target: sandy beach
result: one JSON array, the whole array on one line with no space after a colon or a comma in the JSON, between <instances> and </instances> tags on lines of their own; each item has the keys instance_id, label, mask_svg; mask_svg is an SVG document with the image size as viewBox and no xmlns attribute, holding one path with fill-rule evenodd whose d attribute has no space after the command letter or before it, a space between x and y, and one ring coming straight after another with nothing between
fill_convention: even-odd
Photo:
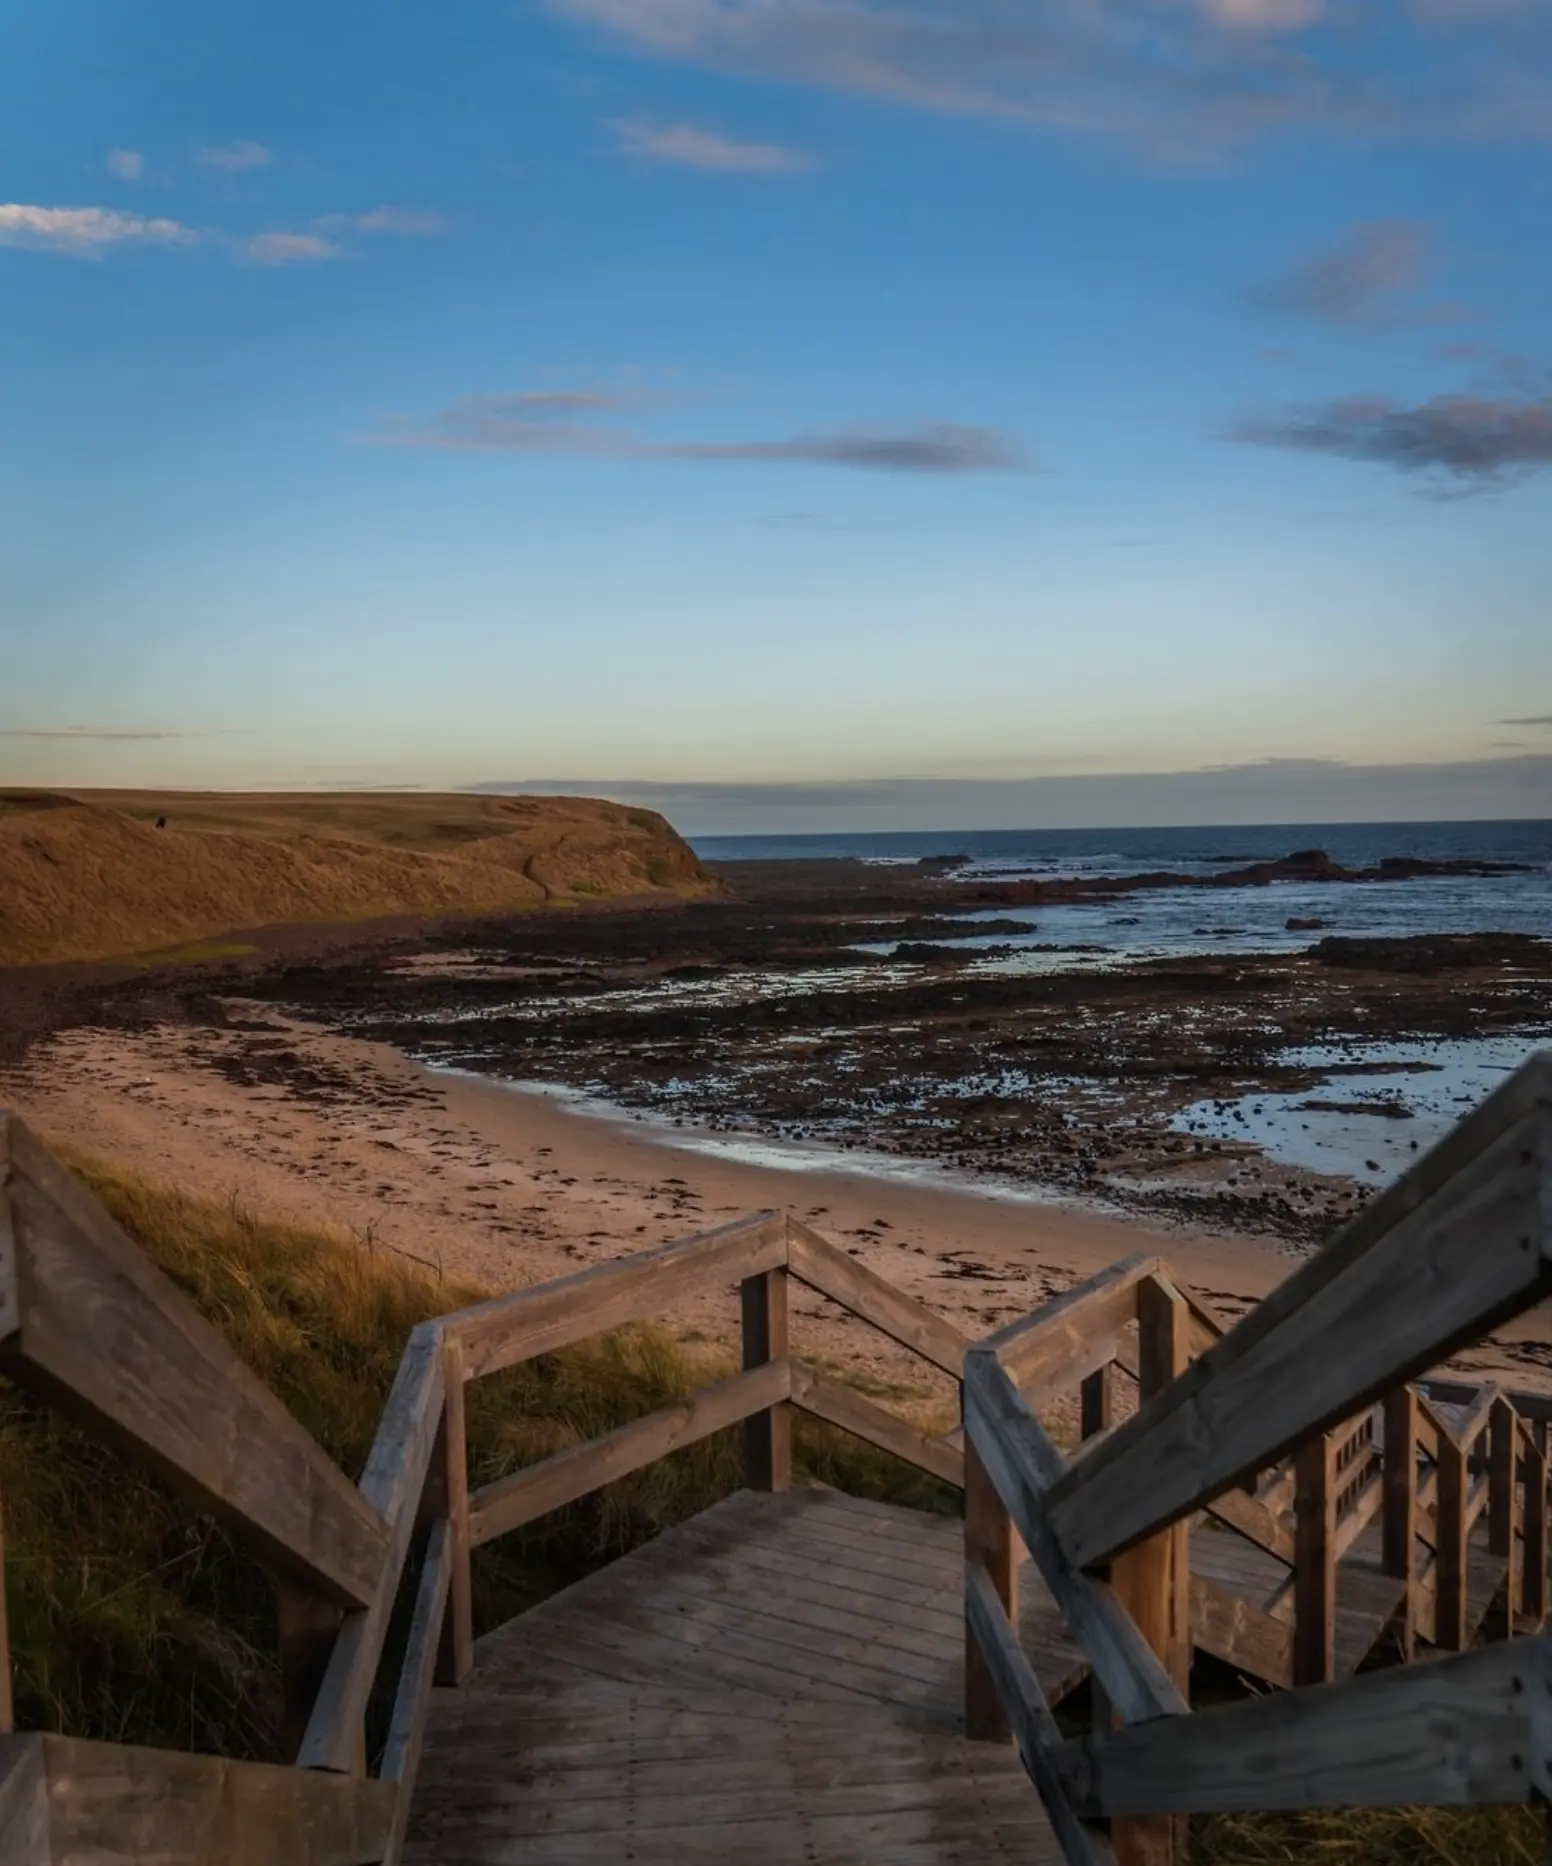
<instances>
[{"instance_id":1,"label":"sandy beach","mask_svg":"<svg viewBox=\"0 0 1552 1866\"><path fill-rule=\"evenodd\" d=\"M790 1209L974 1336L1122 1257L1140 1250L1159 1253L1182 1279L1232 1317L1269 1291L1299 1260L1278 1240L1143 1225L1075 1204L1010 1199L945 1179L938 1185L860 1170L840 1154L833 1170L790 1170L697 1151L646 1125L579 1112L544 1094L429 1071L386 1046L319 1032L259 1006L228 1004L229 1027L171 1023L130 1030L88 1027L57 1033L0 1074L0 1097L49 1136L196 1192L271 1216L329 1225L356 1237L364 1249L397 1253L450 1280L471 1279L498 1290L521 1287L710 1227L751 1209ZM800 1350L894 1384L925 1402L935 1395L919 1364L818 1298L800 1301ZM1468 1357L1523 1384L1538 1380L1546 1329L1531 1317ZM736 1314L731 1299L662 1318L681 1337L732 1344Z\"/></svg>"}]
</instances>

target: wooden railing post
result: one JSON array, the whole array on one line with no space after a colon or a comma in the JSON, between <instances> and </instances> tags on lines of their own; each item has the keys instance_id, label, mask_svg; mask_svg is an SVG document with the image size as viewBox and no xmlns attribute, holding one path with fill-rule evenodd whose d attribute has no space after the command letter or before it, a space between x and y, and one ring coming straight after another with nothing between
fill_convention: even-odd
<instances>
[{"instance_id":1,"label":"wooden railing post","mask_svg":"<svg viewBox=\"0 0 1552 1866\"><path fill-rule=\"evenodd\" d=\"M1293 1684L1299 1686L1322 1682L1335 1676L1336 1563L1334 1557L1337 1433L1320 1433L1306 1441L1295 1453L1295 1534Z\"/></svg>"},{"instance_id":2,"label":"wooden railing post","mask_svg":"<svg viewBox=\"0 0 1552 1866\"><path fill-rule=\"evenodd\" d=\"M1495 1604L1494 1636L1507 1639L1514 1636L1519 1605L1520 1578L1516 1565L1521 1517L1519 1483L1519 1418L1510 1402L1501 1396L1493 1402L1489 1425L1489 1495L1487 1504L1489 1553L1506 1564L1502 1592Z\"/></svg>"},{"instance_id":3,"label":"wooden railing post","mask_svg":"<svg viewBox=\"0 0 1552 1866\"><path fill-rule=\"evenodd\" d=\"M1464 1650L1467 1632L1467 1529L1468 1461L1465 1449L1448 1431L1440 1430L1437 1463L1435 1645L1442 1650Z\"/></svg>"},{"instance_id":4,"label":"wooden railing post","mask_svg":"<svg viewBox=\"0 0 1552 1866\"><path fill-rule=\"evenodd\" d=\"M1110 1361L1083 1379L1080 1388L1080 1434L1085 1441L1110 1428L1113 1422L1114 1361Z\"/></svg>"},{"instance_id":5,"label":"wooden railing post","mask_svg":"<svg viewBox=\"0 0 1552 1866\"><path fill-rule=\"evenodd\" d=\"M466 1409L467 1370L460 1340L450 1332L443 1341L444 1409L438 1452L433 1456L432 1470L448 1520L450 1565L447 1605L438 1652L435 1683L454 1686L464 1682L473 1669L472 1588Z\"/></svg>"},{"instance_id":6,"label":"wooden railing post","mask_svg":"<svg viewBox=\"0 0 1552 1866\"><path fill-rule=\"evenodd\" d=\"M1016 1541L1010 1517L980 1459L967 1437L964 1453L964 1551L966 1564L984 1569L1011 1624L1018 1628ZM965 1733L972 1740L1007 1744L1013 1735L994 1679L967 1618L965 1637Z\"/></svg>"},{"instance_id":7,"label":"wooden railing post","mask_svg":"<svg viewBox=\"0 0 1552 1866\"><path fill-rule=\"evenodd\" d=\"M1118 1556L1110 1566L1114 1592L1184 1698L1188 1696L1192 1655L1190 1598L1189 1523L1182 1520ZM1151 1275L1137 1285L1139 1400L1143 1404L1185 1371L1190 1361L1190 1309L1183 1296ZM1111 1838L1118 1866L1171 1866L1182 1855L1185 1834L1183 1818L1172 1815L1131 1816L1113 1821Z\"/></svg>"},{"instance_id":8,"label":"wooden railing post","mask_svg":"<svg viewBox=\"0 0 1552 1866\"><path fill-rule=\"evenodd\" d=\"M1404 1579L1406 1586L1401 1607L1402 1649L1408 1662L1414 1656L1416 1631L1416 1593L1414 1581L1417 1526L1417 1450L1418 1404L1415 1388L1404 1386L1387 1395L1384 1402L1382 1561L1385 1572Z\"/></svg>"},{"instance_id":9,"label":"wooden railing post","mask_svg":"<svg viewBox=\"0 0 1552 1866\"><path fill-rule=\"evenodd\" d=\"M788 1272L783 1266L744 1279L741 1285L743 1367L746 1372L788 1355ZM785 1492L791 1483L791 1406L789 1401L780 1401L745 1421L746 1482L753 1491Z\"/></svg>"},{"instance_id":10,"label":"wooden railing post","mask_svg":"<svg viewBox=\"0 0 1552 1866\"><path fill-rule=\"evenodd\" d=\"M296 1585L281 1580L277 1592L281 1697L280 1728L281 1755L288 1761L296 1759L345 1613L340 1607Z\"/></svg>"},{"instance_id":11,"label":"wooden railing post","mask_svg":"<svg viewBox=\"0 0 1552 1866\"><path fill-rule=\"evenodd\" d=\"M1522 1610L1536 1632L1545 1625L1548 1607L1548 1553L1547 1544L1548 1472L1545 1424L1533 1423L1528 1426L1526 1436L1523 1547L1524 1556Z\"/></svg>"}]
</instances>

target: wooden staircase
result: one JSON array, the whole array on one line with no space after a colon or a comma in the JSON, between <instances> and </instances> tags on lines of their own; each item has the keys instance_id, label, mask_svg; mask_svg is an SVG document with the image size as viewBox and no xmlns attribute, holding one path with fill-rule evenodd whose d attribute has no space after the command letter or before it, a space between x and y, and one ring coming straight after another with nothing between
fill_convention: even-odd
<instances>
[{"instance_id":1,"label":"wooden staircase","mask_svg":"<svg viewBox=\"0 0 1552 1866\"><path fill-rule=\"evenodd\" d=\"M1552 1292L1552 1056L1541 1055L1232 1330L1153 1257L1128 1260L976 1344L795 1219L771 1213L440 1318L413 1332L360 1484L351 1483L19 1120L0 1116L0 1371L95 1424L251 1542L277 1571L295 1763L282 1766L146 1750L44 1734L0 1734L0 1859L7 1866L154 1861L160 1866L510 1866L533 1860L927 1862L998 1858L1154 1866L1177 1858L1181 1816L1194 1812L1552 1798L1552 1639L1547 1639L1547 1401L1434 1377L1449 1353ZM470 1491L464 1430L467 1383L722 1287L740 1292L744 1368L674 1405ZM749 1488L475 1642L470 1605L470 1551L697 1439L741 1424ZM791 1285L827 1296L962 1385L964 1430L936 1438L790 1352ZM962 1521L790 1486L794 1407L868 1440L964 1491ZM397 1601L411 1617L383 1752L364 1758L362 1729ZM1231 1699L1233 1675L1283 1689L1192 1710L1192 1688ZM0 1618L0 1733L9 1729L9 1666ZM1080 1421L1064 1450L1046 1427L1055 1409Z\"/></svg>"}]
</instances>

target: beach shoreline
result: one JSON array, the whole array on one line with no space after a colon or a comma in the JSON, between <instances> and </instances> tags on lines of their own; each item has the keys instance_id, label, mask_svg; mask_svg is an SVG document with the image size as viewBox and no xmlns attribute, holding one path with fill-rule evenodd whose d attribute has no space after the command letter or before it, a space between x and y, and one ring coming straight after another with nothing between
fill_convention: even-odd
<instances>
[{"instance_id":1,"label":"beach shoreline","mask_svg":"<svg viewBox=\"0 0 1552 1866\"><path fill-rule=\"evenodd\" d=\"M132 1029L88 1025L54 1034L0 1073L0 1098L49 1137L203 1196L294 1223L325 1223L355 1238L365 1250L398 1255L435 1276L501 1290L526 1286L713 1227L755 1209L787 1209L976 1337L1123 1257L1143 1251L1163 1257L1176 1275L1232 1319L1269 1292L1300 1260L1276 1239L1147 1224L1068 1201L1039 1203L986 1197L970 1183L931 1183L859 1171L839 1154L832 1170L792 1170L695 1151L644 1123L599 1117L532 1090L430 1070L384 1045L320 1030L242 999L227 1000L221 1024L155 1023ZM804 1351L887 1384L918 1405L949 1403L918 1363L823 1299L800 1294ZM1545 1320L1529 1316L1468 1355L1466 1365L1523 1386L1543 1384ZM661 1318L680 1338L732 1352L737 1342L736 1302L700 1301Z\"/></svg>"}]
</instances>

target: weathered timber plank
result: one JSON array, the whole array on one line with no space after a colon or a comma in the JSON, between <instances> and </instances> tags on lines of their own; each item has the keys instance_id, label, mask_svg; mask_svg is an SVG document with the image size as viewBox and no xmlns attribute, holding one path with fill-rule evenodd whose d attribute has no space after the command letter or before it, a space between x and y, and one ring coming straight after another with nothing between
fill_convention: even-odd
<instances>
[{"instance_id":1,"label":"weathered timber plank","mask_svg":"<svg viewBox=\"0 0 1552 1866\"><path fill-rule=\"evenodd\" d=\"M1476 1400L1481 1390L1481 1384L1445 1379L1431 1376L1416 1383L1429 1399L1451 1405L1469 1406ZM1522 1417L1544 1424L1552 1422L1552 1394L1509 1388L1500 1388L1502 1394Z\"/></svg>"},{"instance_id":2,"label":"weathered timber plank","mask_svg":"<svg viewBox=\"0 0 1552 1866\"><path fill-rule=\"evenodd\" d=\"M1128 1723L1183 1712L1187 1708L1167 1671L1121 1606L1109 1584L1087 1575L1072 1562L1051 1529L1045 1498L1069 1467L990 1350L978 1346L966 1355L965 1396L967 1435L1116 1712Z\"/></svg>"},{"instance_id":3,"label":"weathered timber plank","mask_svg":"<svg viewBox=\"0 0 1552 1866\"><path fill-rule=\"evenodd\" d=\"M909 1422L897 1417L842 1382L795 1362L792 1367L791 1398L795 1406L860 1438L949 1483L964 1486L964 1457Z\"/></svg>"},{"instance_id":4,"label":"weathered timber plank","mask_svg":"<svg viewBox=\"0 0 1552 1866\"><path fill-rule=\"evenodd\" d=\"M968 1340L951 1323L798 1220L788 1218L789 1266L792 1276L825 1295L957 1379Z\"/></svg>"},{"instance_id":5,"label":"weathered timber plank","mask_svg":"<svg viewBox=\"0 0 1552 1866\"><path fill-rule=\"evenodd\" d=\"M19 1384L39 1391L155 1469L197 1505L237 1530L282 1572L347 1607L369 1601L387 1538L381 1517L270 1390L241 1362L225 1341L21 1122L13 1116L8 1122L9 1186L21 1325L0 1342L0 1368Z\"/></svg>"},{"instance_id":6,"label":"weathered timber plank","mask_svg":"<svg viewBox=\"0 0 1552 1866\"><path fill-rule=\"evenodd\" d=\"M392 1784L262 1764L47 1736L43 1744L54 1861L100 1866L264 1866L374 1866L383 1859L398 1790Z\"/></svg>"},{"instance_id":7,"label":"weathered timber plank","mask_svg":"<svg viewBox=\"0 0 1552 1866\"><path fill-rule=\"evenodd\" d=\"M1194 1571L1191 1576L1192 1625L1195 1645L1256 1680L1281 1688L1292 1683L1292 1628L1210 1576Z\"/></svg>"},{"instance_id":8,"label":"weathered timber plank","mask_svg":"<svg viewBox=\"0 0 1552 1866\"><path fill-rule=\"evenodd\" d=\"M1143 1252L1124 1259L990 1334L977 1344L995 1354L1034 1411L1112 1358L1116 1334L1136 1316L1136 1285L1164 1267L1160 1258Z\"/></svg>"},{"instance_id":9,"label":"weathered timber plank","mask_svg":"<svg viewBox=\"0 0 1552 1866\"><path fill-rule=\"evenodd\" d=\"M789 1354L788 1270L779 1267L745 1279L740 1288L743 1369L748 1372L773 1362L787 1362ZM745 1482L750 1489L765 1492L783 1492L790 1488L792 1416L790 1400L784 1398L745 1419Z\"/></svg>"},{"instance_id":10,"label":"weathered timber plank","mask_svg":"<svg viewBox=\"0 0 1552 1866\"><path fill-rule=\"evenodd\" d=\"M422 1746L452 1576L453 1544L447 1519L432 1524L380 1772L382 1780L395 1784L398 1790L392 1827L383 1855L382 1866L400 1866Z\"/></svg>"},{"instance_id":11,"label":"weathered timber plank","mask_svg":"<svg viewBox=\"0 0 1552 1866\"><path fill-rule=\"evenodd\" d=\"M1097 1564L1203 1503L1316 1432L1324 1430L1552 1288L1547 1262L1549 1118L1528 1117L1494 1140L1421 1205L1401 1210L1384 1194L1369 1210L1390 1209L1391 1226L1377 1231L1361 1217L1327 1252L1308 1261L1175 1382L1097 1446L1054 1490L1049 1500L1052 1527L1075 1564Z\"/></svg>"},{"instance_id":12,"label":"weathered timber plank","mask_svg":"<svg viewBox=\"0 0 1552 1866\"><path fill-rule=\"evenodd\" d=\"M360 1731L444 1415L443 1337L437 1323L423 1323L411 1333L385 1407L361 1482L362 1495L387 1523L389 1540L369 1606L347 1618L339 1632L297 1759L304 1767L348 1771L356 1766Z\"/></svg>"},{"instance_id":13,"label":"weathered timber plank","mask_svg":"<svg viewBox=\"0 0 1552 1866\"><path fill-rule=\"evenodd\" d=\"M1295 1533L1282 1518L1271 1511L1255 1496L1239 1488L1229 1488L1207 1503L1206 1513L1278 1559L1292 1565L1295 1554Z\"/></svg>"},{"instance_id":14,"label":"weathered timber plank","mask_svg":"<svg viewBox=\"0 0 1552 1866\"><path fill-rule=\"evenodd\" d=\"M742 1218L722 1227L482 1303L443 1318L444 1329L462 1344L468 1377L474 1378L630 1323L648 1319L684 1297L731 1285L751 1275L785 1265L787 1258L786 1219L772 1211Z\"/></svg>"},{"instance_id":15,"label":"weathered timber plank","mask_svg":"<svg viewBox=\"0 0 1552 1866\"><path fill-rule=\"evenodd\" d=\"M970 1559L964 1568L967 1623L1002 1705L1025 1768L1042 1801L1058 1844L1069 1866L1114 1866L1115 1856L1104 1832L1078 1818L1051 1763L1063 1740L1036 1677L1021 1650L994 1583L980 1563Z\"/></svg>"},{"instance_id":16,"label":"weathered timber plank","mask_svg":"<svg viewBox=\"0 0 1552 1866\"><path fill-rule=\"evenodd\" d=\"M8 1866L54 1866L49 1837L49 1812L43 1736L0 1736L0 1859Z\"/></svg>"},{"instance_id":17,"label":"weathered timber plank","mask_svg":"<svg viewBox=\"0 0 1552 1866\"><path fill-rule=\"evenodd\" d=\"M926 1687L928 1697L942 1693L951 1667L939 1656L924 1659L897 1646L882 1644L870 1638L868 1630L846 1622L845 1617L807 1613L782 1598L695 1587L673 1575L659 1581L636 1609L644 1626L667 1637L684 1638L689 1645L727 1651L728 1634L741 1641L747 1654L795 1669L801 1676L824 1676L884 1698L914 1687Z\"/></svg>"},{"instance_id":18,"label":"weathered timber plank","mask_svg":"<svg viewBox=\"0 0 1552 1866\"><path fill-rule=\"evenodd\" d=\"M793 1390L791 1363L780 1359L727 1378L600 1437L565 1450L477 1490L470 1499L470 1542L476 1547L590 1493L686 1445L724 1429L787 1399Z\"/></svg>"},{"instance_id":19,"label":"weathered timber plank","mask_svg":"<svg viewBox=\"0 0 1552 1866\"><path fill-rule=\"evenodd\" d=\"M1443 1660L1376 1672L1066 1743L1054 1763L1075 1808L1086 1816L1152 1811L1221 1812L1521 1801L1552 1788L1552 1648L1544 1638L1502 1644Z\"/></svg>"}]
</instances>

